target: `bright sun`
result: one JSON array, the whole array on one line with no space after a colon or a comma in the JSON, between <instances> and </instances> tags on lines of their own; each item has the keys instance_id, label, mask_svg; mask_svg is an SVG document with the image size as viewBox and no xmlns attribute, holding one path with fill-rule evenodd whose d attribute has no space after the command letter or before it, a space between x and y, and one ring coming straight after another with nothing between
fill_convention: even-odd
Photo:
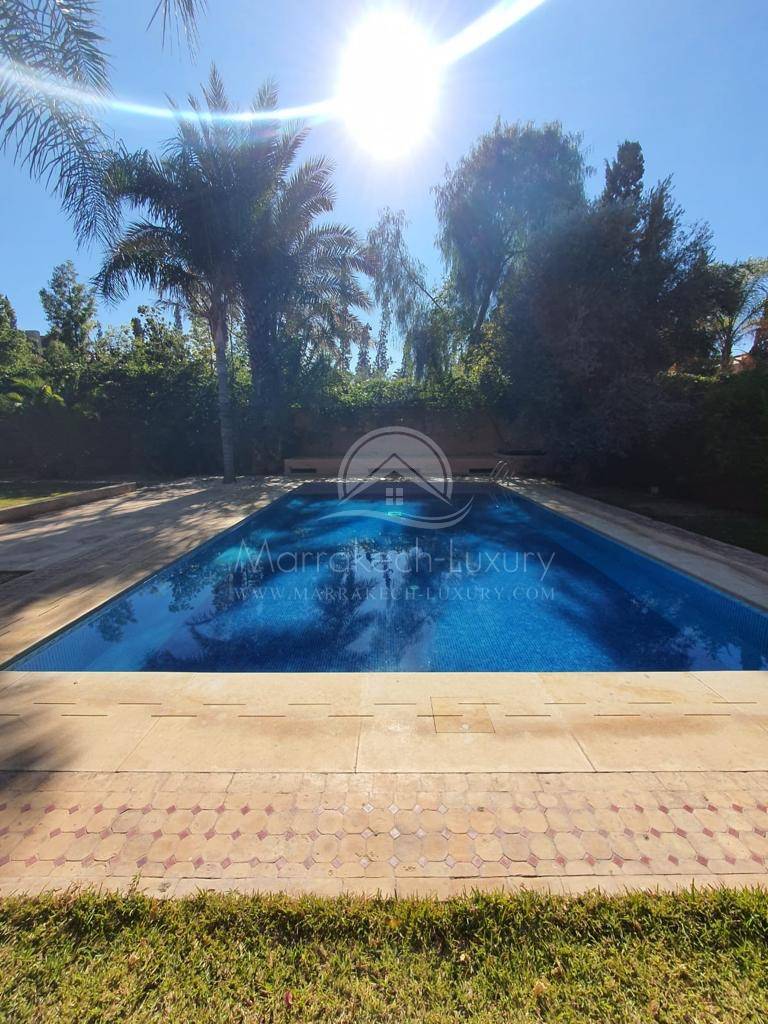
<instances>
[{"instance_id":1,"label":"bright sun","mask_svg":"<svg viewBox=\"0 0 768 1024\"><path fill-rule=\"evenodd\" d=\"M425 31L404 13L396 10L383 10L371 14L351 33L341 63L336 102L350 132L360 145L379 158L394 159L412 150L427 134L436 108L441 78L438 51Z\"/></svg>"}]
</instances>

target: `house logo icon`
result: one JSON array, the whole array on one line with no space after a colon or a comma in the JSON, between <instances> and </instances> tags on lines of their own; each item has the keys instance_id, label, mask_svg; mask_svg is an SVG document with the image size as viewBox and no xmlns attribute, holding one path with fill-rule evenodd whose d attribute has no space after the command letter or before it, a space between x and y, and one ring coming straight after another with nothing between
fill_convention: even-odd
<instances>
[{"instance_id":1,"label":"house logo icon","mask_svg":"<svg viewBox=\"0 0 768 1024\"><path fill-rule=\"evenodd\" d=\"M378 518L388 518L396 513L401 524L437 529L455 525L468 513L472 498L460 510L453 506L453 480L449 461L440 447L426 435L408 427L394 426L374 430L362 436L349 448L340 465L338 479L338 494L340 502L347 504L363 496L372 487L384 483L385 509L371 507L371 503L358 502L353 508L341 510L333 515L354 515ZM405 483L413 485L431 499L430 508L440 507L440 514L400 511L396 506L404 506Z\"/></svg>"}]
</instances>

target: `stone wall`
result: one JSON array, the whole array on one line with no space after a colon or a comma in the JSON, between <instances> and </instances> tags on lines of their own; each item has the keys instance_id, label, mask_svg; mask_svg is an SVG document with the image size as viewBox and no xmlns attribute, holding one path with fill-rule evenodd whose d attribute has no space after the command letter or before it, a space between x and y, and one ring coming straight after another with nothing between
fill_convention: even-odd
<instances>
[{"instance_id":1,"label":"stone wall","mask_svg":"<svg viewBox=\"0 0 768 1024\"><path fill-rule=\"evenodd\" d=\"M297 410L294 422L294 438L285 454L289 457L319 457L342 456L355 441L371 430L389 426L406 426L426 434L450 456L475 455L487 455L506 448L536 448L541 443L531 430L497 417L484 410L464 414L440 409L387 408L382 410L368 409L354 412L343 419L324 423L302 410Z\"/></svg>"}]
</instances>

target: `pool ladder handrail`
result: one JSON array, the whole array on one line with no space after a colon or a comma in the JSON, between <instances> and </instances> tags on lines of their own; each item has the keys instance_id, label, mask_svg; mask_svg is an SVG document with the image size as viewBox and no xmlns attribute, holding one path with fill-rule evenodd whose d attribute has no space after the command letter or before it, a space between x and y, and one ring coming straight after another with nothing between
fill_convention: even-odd
<instances>
[{"instance_id":1,"label":"pool ladder handrail","mask_svg":"<svg viewBox=\"0 0 768 1024\"><path fill-rule=\"evenodd\" d=\"M507 460L499 460L494 467L490 475L490 481L495 482L502 483L508 479L511 474L511 468Z\"/></svg>"}]
</instances>

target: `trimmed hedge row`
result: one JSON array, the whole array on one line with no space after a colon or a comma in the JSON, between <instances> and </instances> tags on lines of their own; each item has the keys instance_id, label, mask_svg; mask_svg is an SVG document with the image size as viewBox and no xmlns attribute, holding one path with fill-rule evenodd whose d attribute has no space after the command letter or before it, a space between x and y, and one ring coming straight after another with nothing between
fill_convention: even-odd
<instances>
[{"instance_id":1,"label":"trimmed hedge row","mask_svg":"<svg viewBox=\"0 0 768 1024\"><path fill-rule=\"evenodd\" d=\"M674 428L667 432L652 452L638 454L656 480L648 478L642 483L656 483L676 495L700 499L714 506L731 507L768 514L768 372L760 369L733 375L713 378L673 375L666 378L663 387L680 403L681 415Z\"/></svg>"},{"instance_id":2,"label":"trimmed hedge row","mask_svg":"<svg viewBox=\"0 0 768 1024\"><path fill-rule=\"evenodd\" d=\"M221 469L213 382L187 379L168 396L151 389L143 408L135 400L128 409L118 401L103 404L98 415L60 406L26 408L0 419L0 472L11 475L79 479L120 475L157 476L161 477L216 473ZM717 505L761 512L768 510L768 372L760 369L716 378L677 374L661 379L664 400L672 400L678 411L673 425L629 457L602 468L596 475L606 481L640 486L657 485L667 492ZM418 429L426 411L445 414L446 422L461 421L482 405L491 415L496 413L474 380L456 379L421 386L405 380L378 380L330 386L308 406L297 403L293 411L297 431L287 442L293 451L300 452L307 423L339 424L363 432L379 424L389 411L404 423L411 414ZM245 391L236 392L239 472L248 472L251 446Z\"/></svg>"}]
</instances>

